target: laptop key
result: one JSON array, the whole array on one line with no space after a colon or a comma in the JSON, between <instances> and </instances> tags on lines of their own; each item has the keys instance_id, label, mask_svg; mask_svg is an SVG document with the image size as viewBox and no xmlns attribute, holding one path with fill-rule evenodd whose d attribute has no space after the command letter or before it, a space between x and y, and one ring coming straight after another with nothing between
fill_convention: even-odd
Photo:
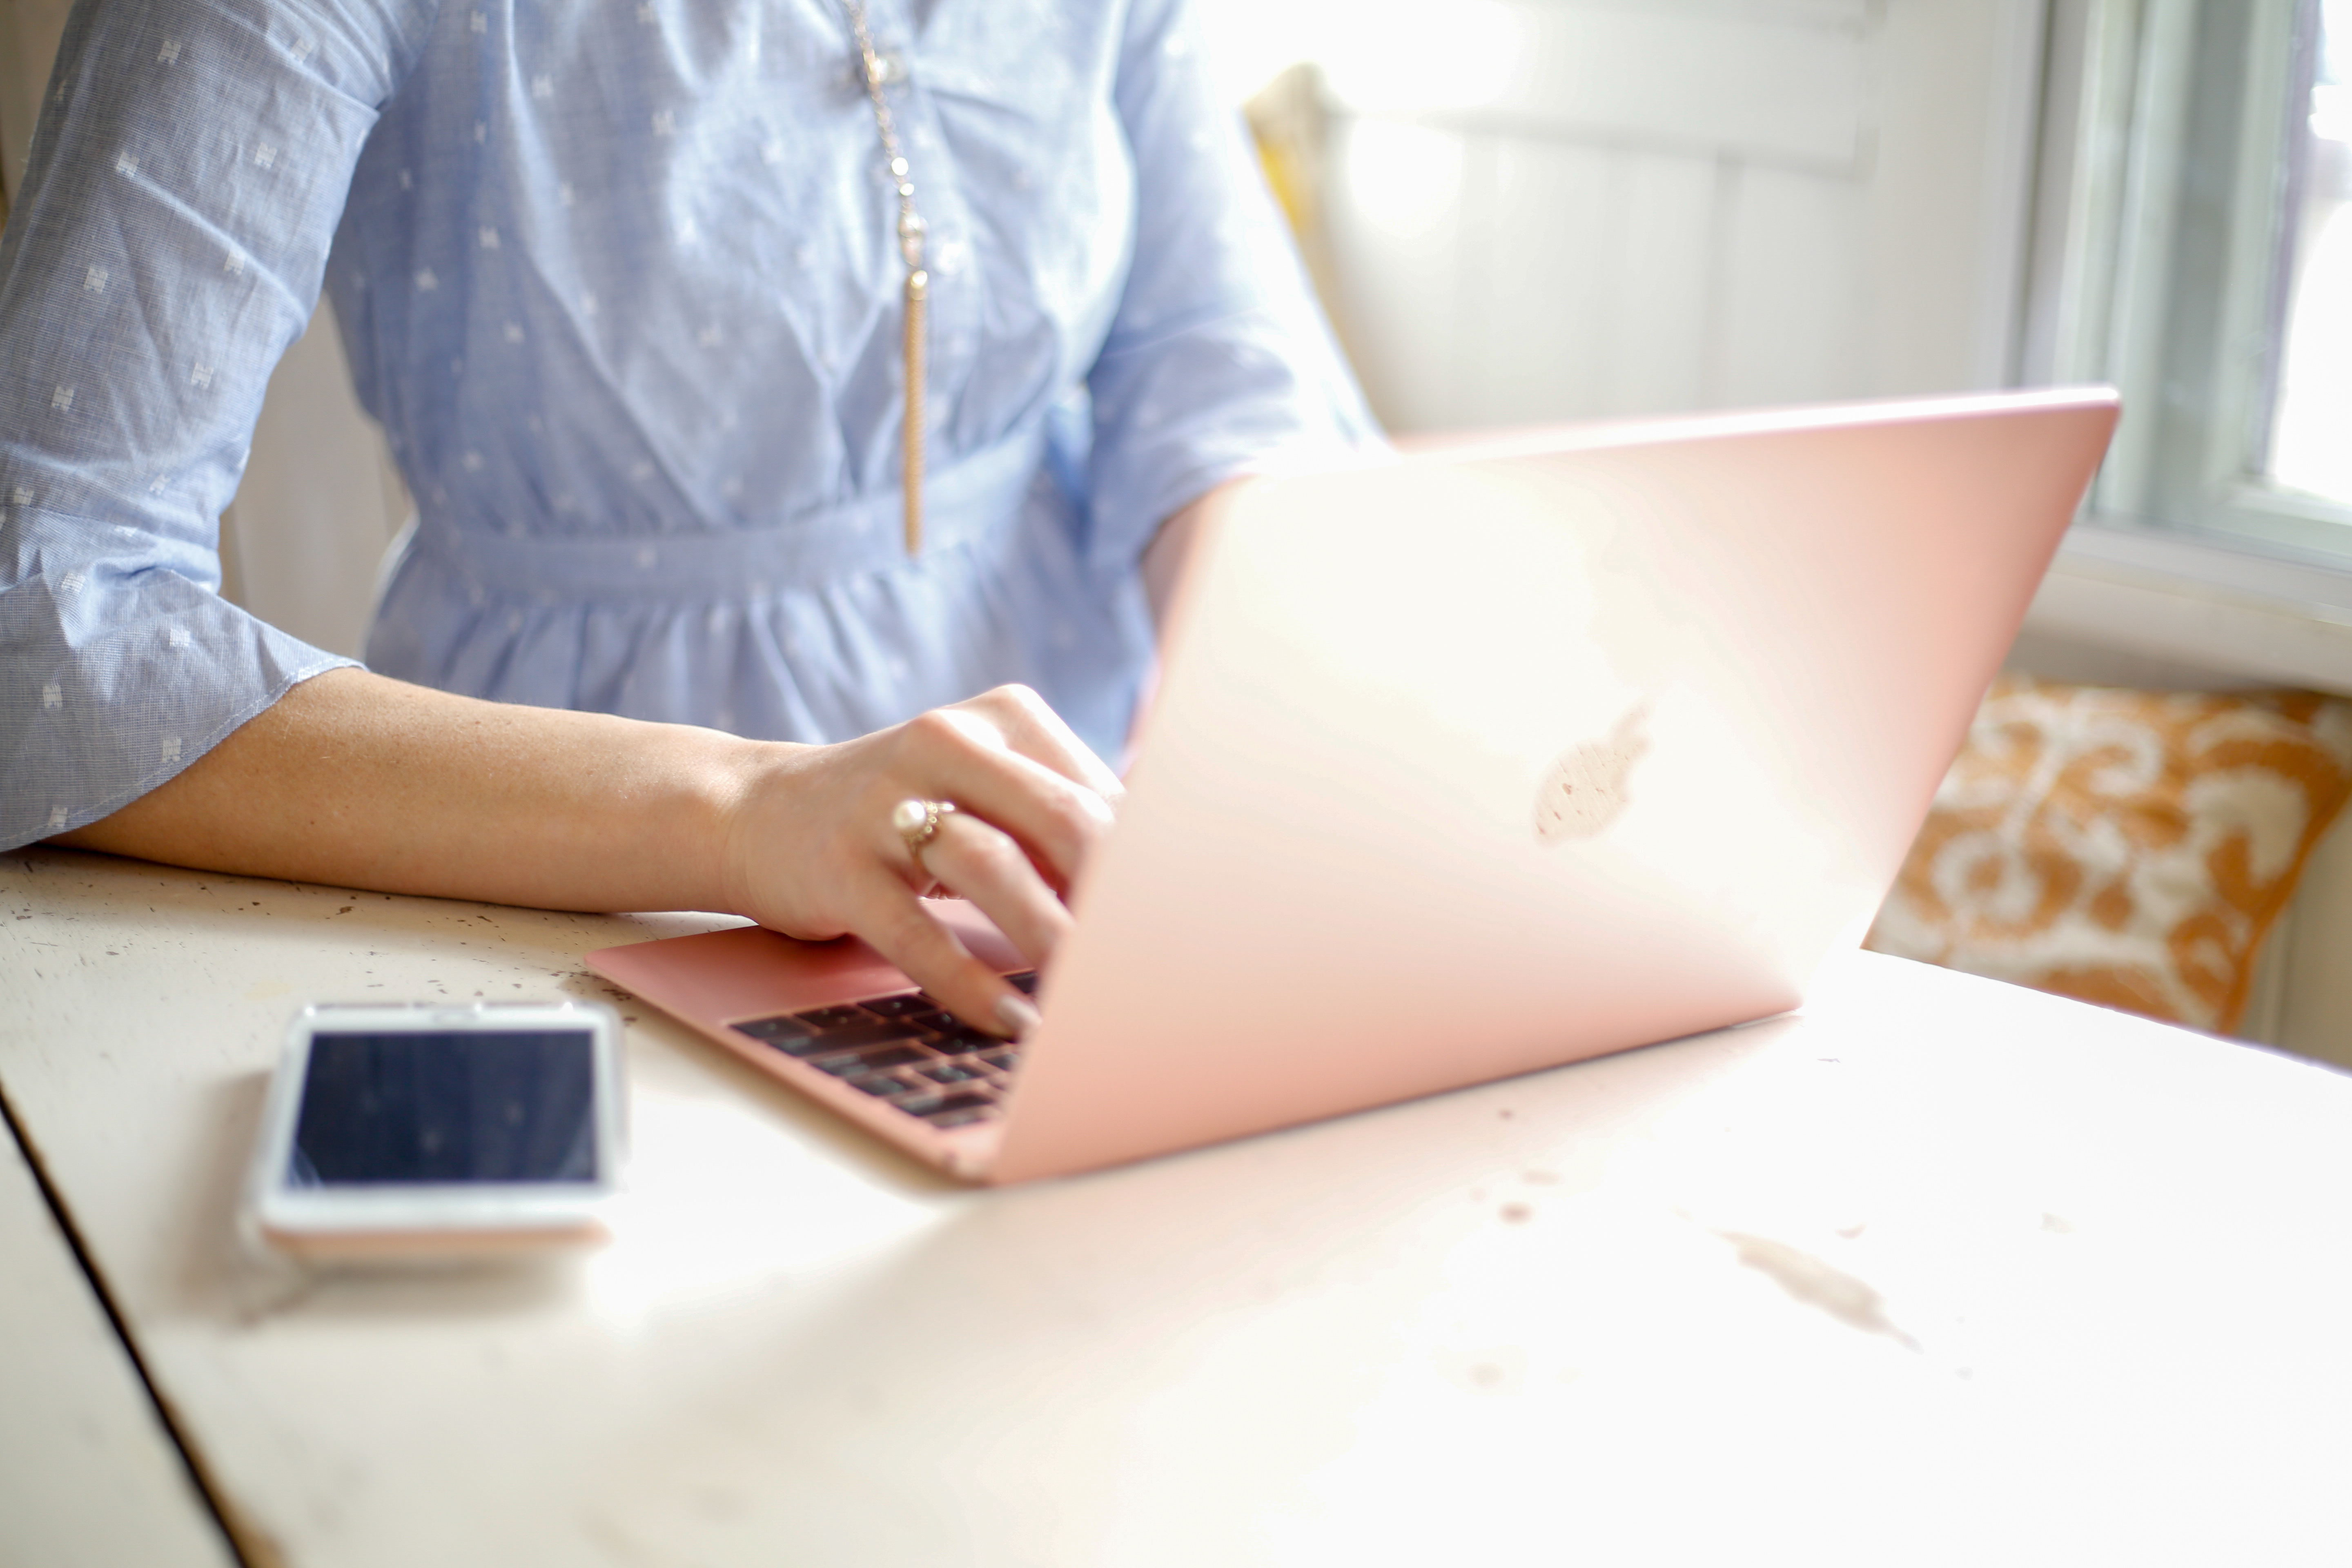
<instances>
[{"instance_id":1,"label":"laptop key","mask_svg":"<svg viewBox=\"0 0 2352 1568\"><path fill-rule=\"evenodd\" d=\"M939 1126L942 1118L955 1117L954 1125L994 1114L998 1108L994 1100L984 1096L969 1093L953 1093L942 1096L929 1096L898 1101L898 1108Z\"/></svg>"},{"instance_id":2,"label":"laptop key","mask_svg":"<svg viewBox=\"0 0 2352 1568\"><path fill-rule=\"evenodd\" d=\"M793 1038L804 1038L814 1033L812 1027L789 1015L741 1021L731 1026L735 1030L755 1039L772 1044Z\"/></svg>"},{"instance_id":3,"label":"laptop key","mask_svg":"<svg viewBox=\"0 0 2352 1568\"><path fill-rule=\"evenodd\" d=\"M904 1022L866 1017L858 1022L836 1026L821 1031L817 1038L823 1048L831 1051L888 1042L909 1041L921 1037L923 1031Z\"/></svg>"},{"instance_id":4,"label":"laptop key","mask_svg":"<svg viewBox=\"0 0 2352 1568\"><path fill-rule=\"evenodd\" d=\"M797 1058L805 1059L814 1057L832 1054L844 1049L838 1041L821 1036L801 1036L774 1038L763 1042L772 1048Z\"/></svg>"},{"instance_id":5,"label":"laptop key","mask_svg":"<svg viewBox=\"0 0 2352 1568\"><path fill-rule=\"evenodd\" d=\"M922 1076L940 1084L951 1084L984 1081L984 1075L980 1071L950 1062L941 1062L921 1067L919 1070Z\"/></svg>"},{"instance_id":6,"label":"laptop key","mask_svg":"<svg viewBox=\"0 0 2352 1568\"><path fill-rule=\"evenodd\" d=\"M931 1060L922 1052L908 1046L888 1046L881 1048L832 1055L813 1059L811 1064L834 1076L846 1077Z\"/></svg>"},{"instance_id":7,"label":"laptop key","mask_svg":"<svg viewBox=\"0 0 2352 1568\"><path fill-rule=\"evenodd\" d=\"M866 1012L879 1017L898 1019L922 1013L936 1011L936 1005L918 992L867 999L859 1005Z\"/></svg>"},{"instance_id":8,"label":"laptop key","mask_svg":"<svg viewBox=\"0 0 2352 1568\"><path fill-rule=\"evenodd\" d=\"M823 1031L850 1024L870 1021L872 1016L855 1005L842 1005L809 1009L792 1016L814 1030Z\"/></svg>"},{"instance_id":9,"label":"laptop key","mask_svg":"<svg viewBox=\"0 0 2352 1568\"><path fill-rule=\"evenodd\" d=\"M946 1025L939 1028L935 1036L925 1042L935 1050L950 1055L965 1055L1003 1045L1002 1037L989 1034L951 1020Z\"/></svg>"},{"instance_id":10,"label":"laptop key","mask_svg":"<svg viewBox=\"0 0 2352 1568\"><path fill-rule=\"evenodd\" d=\"M978 1058L984 1065L1001 1073L1011 1073L1016 1068L1019 1057L1018 1047L1008 1047L1003 1048L982 1053Z\"/></svg>"},{"instance_id":11,"label":"laptop key","mask_svg":"<svg viewBox=\"0 0 2352 1568\"><path fill-rule=\"evenodd\" d=\"M887 1074L868 1074L844 1079L847 1084L867 1094L887 1100L896 1100L914 1092L916 1087Z\"/></svg>"}]
</instances>

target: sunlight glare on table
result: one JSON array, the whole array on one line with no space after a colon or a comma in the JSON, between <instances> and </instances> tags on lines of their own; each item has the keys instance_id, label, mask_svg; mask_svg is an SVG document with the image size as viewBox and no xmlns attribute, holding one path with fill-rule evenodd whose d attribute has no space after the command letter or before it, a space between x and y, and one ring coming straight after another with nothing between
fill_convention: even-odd
<instances>
[{"instance_id":1,"label":"sunlight glare on table","mask_svg":"<svg viewBox=\"0 0 2352 1568\"><path fill-rule=\"evenodd\" d=\"M942 1207L858 1178L856 1165L829 1159L805 1143L776 1137L772 1130L729 1101L640 1090L633 1100L627 1184L612 1215L613 1241L588 1264L585 1282L595 1311L612 1321L627 1324L658 1310L708 1303L753 1290L780 1276L834 1265L884 1251L941 1220Z\"/></svg>"}]
</instances>

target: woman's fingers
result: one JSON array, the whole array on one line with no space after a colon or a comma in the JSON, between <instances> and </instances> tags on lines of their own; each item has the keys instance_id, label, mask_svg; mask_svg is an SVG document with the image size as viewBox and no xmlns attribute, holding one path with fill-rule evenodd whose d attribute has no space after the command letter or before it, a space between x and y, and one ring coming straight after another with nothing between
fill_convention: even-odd
<instances>
[{"instance_id":1,"label":"woman's fingers","mask_svg":"<svg viewBox=\"0 0 2352 1568\"><path fill-rule=\"evenodd\" d=\"M1115 804L1123 796L1124 787L1117 775L1035 692L1025 687L1011 686L996 689L971 701L994 717L1011 749Z\"/></svg>"},{"instance_id":2,"label":"woman's fingers","mask_svg":"<svg viewBox=\"0 0 2352 1568\"><path fill-rule=\"evenodd\" d=\"M1024 956L1040 967L1048 963L1073 921L1061 899L1043 882L1022 847L1003 832L966 812L959 811L942 817L939 830L919 854L923 868L940 886L977 905Z\"/></svg>"},{"instance_id":3,"label":"woman's fingers","mask_svg":"<svg viewBox=\"0 0 2352 1568\"><path fill-rule=\"evenodd\" d=\"M893 882L886 886L865 919L855 922L866 941L933 997L969 1024L1008 1037L1024 1035L1038 1017L1029 999L971 953L949 929L929 912L923 901Z\"/></svg>"},{"instance_id":4,"label":"woman's fingers","mask_svg":"<svg viewBox=\"0 0 2352 1568\"><path fill-rule=\"evenodd\" d=\"M1090 848L1109 830L1119 787L1115 776L1034 696L1005 688L965 704L924 714L905 726L901 733L910 753L899 775L930 781L931 793L1012 835L1058 889L1067 889Z\"/></svg>"},{"instance_id":5,"label":"woman's fingers","mask_svg":"<svg viewBox=\"0 0 2352 1568\"><path fill-rule=\"evenodd\" d=\"M1048 963L1072 923L1062 897L1111 824L1118 781L1034 693L1010 687L839 746L776 749L767 753L766 772L736 799L724 837L735 907L787 933L821 939L849 931L864 938L961 1018L999 1033L1017 1033L1036 1016L1025 997L973 958L917 897L937 886L968 899L1035 963ZM950 803L930 836L911 846L894 819L907 800Z\"/></svg>"}]
</instances>

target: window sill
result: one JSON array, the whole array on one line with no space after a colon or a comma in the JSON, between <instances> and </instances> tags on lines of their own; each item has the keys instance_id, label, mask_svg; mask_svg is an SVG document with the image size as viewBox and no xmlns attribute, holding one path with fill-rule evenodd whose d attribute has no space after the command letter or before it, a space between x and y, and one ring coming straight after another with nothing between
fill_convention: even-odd
<instances>
[{"instance_id":1,"label":"window sill","mask_svg":"<svg viewBox=\"0 0 2352 1568\"><path fill-rule=\"evenodd\" d=\"M2028 612L2027 632L2253 680L2293 684L2352 696L2352 572L2266 557L2181 537L2087 521L2072 530Z\"/></svg>"}]
</instances>

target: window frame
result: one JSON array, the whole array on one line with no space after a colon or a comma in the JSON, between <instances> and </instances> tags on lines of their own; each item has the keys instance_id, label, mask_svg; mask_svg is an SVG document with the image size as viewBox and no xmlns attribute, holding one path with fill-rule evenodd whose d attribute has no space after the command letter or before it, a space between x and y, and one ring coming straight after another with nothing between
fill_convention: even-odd
<instances>
[{"instance_id":1,"label":"window frame","mask_svg":"<svg viewBox=\"0 0 2352 1568\"><path fill-rule=\"evenodd\" d=\"M2092 0L2078 134L2093 149L2073 195L2074 237L2083 259L2066 283L2078 292L2070 339L2055 346L2053 380L2109 380L2123 392L2127 414L2091 497L2089 526L2147 531L2341 574L2352 574L2352 506L2274 486L2265 473L2298 188L2291 132L2307 96L2317 0Z\"/></svg>"},{"instance_id":2,"label":"window frame","mask_svg":"<svg viewBox=\"0 0 2352 1568\"><path fill-rule=\"evenodd\" d=\"M2284 156L2307 79L2318 0L2051 0L2039 178L2019 361L2026 383L2111 382L2125 395L2126 420L2029 622L2036 631L2241 676L2352 692L2352 508L2269 483L2266 452L2297 186Z\"/></svg>"}]
</instances>

